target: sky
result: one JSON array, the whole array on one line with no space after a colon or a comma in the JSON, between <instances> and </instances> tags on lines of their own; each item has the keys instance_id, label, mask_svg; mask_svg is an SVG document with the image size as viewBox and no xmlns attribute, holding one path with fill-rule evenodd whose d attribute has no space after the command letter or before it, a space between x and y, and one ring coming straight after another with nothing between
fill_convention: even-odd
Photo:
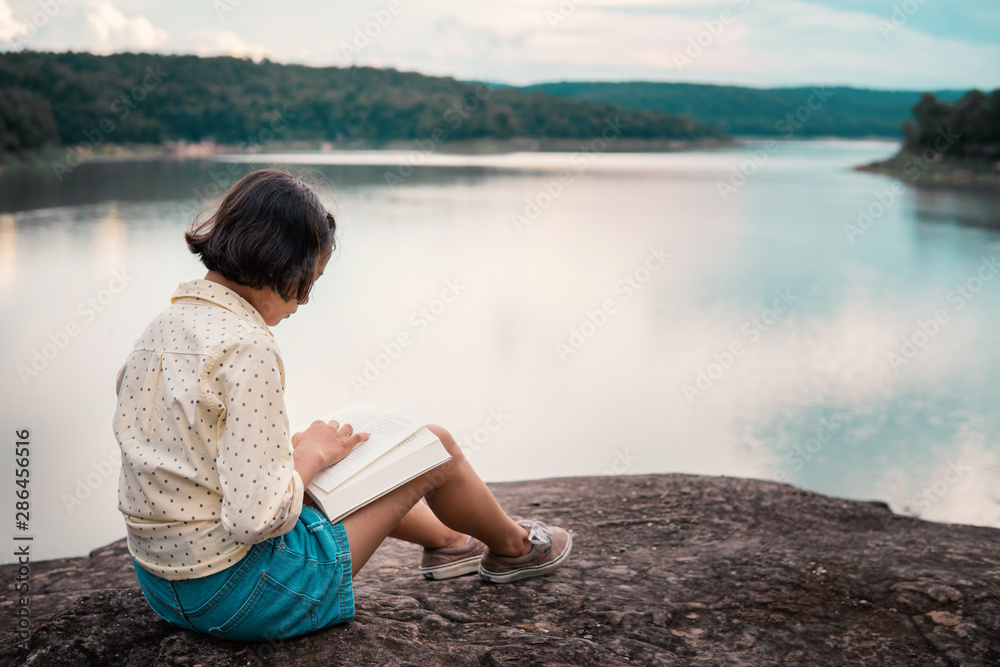
<instances>
[{"instance_id":1,"label":"sky","mask_svg":"<svg viewBox=\"0 0 1000 667\"><path fill-rule=\"evenodd\" d=\"M553 81L680 81L754 86L839 85L884 89L993 89L1000 86L1000 3L995 0L681 0L504 0L386 0L339 2L316 0L159 0L0 0L0 41L4 50L22 49L108 53L131 51L232 55L319 66L371 65L459 78L523 85Z\"/></svg>"}]
</instances>

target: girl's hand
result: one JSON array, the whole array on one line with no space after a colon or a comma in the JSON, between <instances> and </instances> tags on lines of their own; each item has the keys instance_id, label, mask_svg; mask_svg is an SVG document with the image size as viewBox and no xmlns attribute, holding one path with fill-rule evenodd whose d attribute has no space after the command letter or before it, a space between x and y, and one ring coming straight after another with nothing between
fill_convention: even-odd
<instances>
[{"instance_id":1,"label":"girl's hand","mask_svg":"<svg viewBox=\"0 0 1000 667\"><path fill-rule=\"evenodd\" d=\"M304 431L293 435L291 441L296 455L303 454L307 451L318 456L321 469L334 464L346 457L355 446L368 439L371 434L363 431L355 432L353 426L349 424L341 424L335 420L327 422L316 420Z\"/></svg>"}]
</instances>

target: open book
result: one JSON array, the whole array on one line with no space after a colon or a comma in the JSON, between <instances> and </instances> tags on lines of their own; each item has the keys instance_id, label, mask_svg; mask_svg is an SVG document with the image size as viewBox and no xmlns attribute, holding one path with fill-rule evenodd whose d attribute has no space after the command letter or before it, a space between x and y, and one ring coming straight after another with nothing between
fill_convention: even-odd
<instances>
[{"instance_id":1,"label":"open book","mask_svg":"<svg viewBox=\"0 0 1000 667\"><path fill-rule=\"evenodd\" d=\"M386 410L369 403L355 403L320 418L324 421L336 420L341 424L350 423L358 431L370 431L369 439L359 444L343 460L318 472L306 490L326 516L334 523L419 475L447 461L451 458L438 437L423 426L427 422L416 414L400 409ZM307 426L296 430L304 431Z\"/></svg>"}]
</instances>

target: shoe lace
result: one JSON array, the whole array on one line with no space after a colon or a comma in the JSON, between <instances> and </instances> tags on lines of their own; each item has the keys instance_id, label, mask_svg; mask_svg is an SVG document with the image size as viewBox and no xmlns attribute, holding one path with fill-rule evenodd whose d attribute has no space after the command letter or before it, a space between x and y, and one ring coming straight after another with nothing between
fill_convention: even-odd
<instances>
[{"instance_id":1,"label":"shoe lace","mask_svg":"<svg viewBox=\"0 0 1000 667\"><path fill-rule=\"evenodd\" d=\"M528 540L534 544L548 544L551 540L552 530L544 522L540 521L523 520L518 522L518 524L528 529L529 533Z\"/></svg>"}]
</instances>

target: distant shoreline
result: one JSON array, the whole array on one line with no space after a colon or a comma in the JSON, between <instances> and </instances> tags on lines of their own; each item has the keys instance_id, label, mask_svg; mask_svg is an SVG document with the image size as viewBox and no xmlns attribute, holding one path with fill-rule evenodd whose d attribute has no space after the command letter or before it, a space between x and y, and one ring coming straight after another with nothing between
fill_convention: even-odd
<instances>
[{"instance_id":1,"label":"distant shoreline","mask_svg":"<svg viewBox=\"0 0 1000 667\"><path fill-rule=\"evenodd\" d=\"M394 140L380 143L364 140L333 142L313 140L309 141L273 141L255 153L261 155L292 152L393 151L413 151L455 155L495 155L519 152L604 152L611 153L634 152L677 152L731 148L741 146L747 141L762 141L776 138L748 135L725 138L704 138L691 140L618 138L609 142L596 138L538 138L482 139L451 141L434 144L428 140ZM220 155L251 154L244 144L181 141L156 144L105 144L83 154L85 162L99 162L162 159L212 159ZM52 146L25 152L20 155L8 154L0 155L0 173L9 168L49 167L53 162L67 164L68 153L75 151L73 146ZM820 137L796 137L795 141L899 141L888 137L849 137L824 136Z\"/></svg>"},{"instance_id":2,"label":"distant shoreline","mask_svg":"<svg viewBox=\"0 0 1000 667\"><path fill-rule=\"evenodd\" d=\"M708 138L694 140L617 138L609 142L599 138L514 138L505 140L483 139L440 142L396 140L380 143L363 140L339 142L311 141L298 141L272 142L256 154L262 155L287 152L396 151L415 151L445 154L474 155L504 154L518 152L676 152L701 149L726 148L740 145L741 140ZM229 144L210 142L167 142L160 144L111 144L100 146L95 150L82 153L84 162L140 160L147 159L211 159L221 155L250 154L243 144ZM53 162L67 163L67 155L75 151L72 145L31 150L19 156L9 154L0 156L0 169L48 165Z\"/></svg>"},{"instance_id":3,"label":"distant shoreline","mask_svg":"<svg viewBox=\"0 0 1000 667\"><path fill-rule=\"evenodd\" d=\"M595 146L584 138L516 138L503 140L485 139L455 141L432 144L428 141L408 141L396 140L378 143L363 140L338 142L308 141L272 142L255 155L263 155L294 152L397 151L414 151L447 155L499 155L520 152L679 152L739 147L746 141L764 141L764 137L739 136L725 139L670 140L628 139L622 138ZM931 163L918 155L901 151L890 158L854 167L855 171L884 175L922 187L946 187L1000 189L1000 161L983 158L953 158ZM244 145L209 142L166 142L161 144L108 144L84 155L83 162L122 162L134 160L178 159L185 160L213 159L221 155L251 154ZM0 173L10 170L48 168L55 162L65 164L73 146L62 146L31 150L19 156L10 154L0 155ZM807 137L795 139L801 141L892 141L888 138Z\"/></svg>"},{"instance_id":4,"label":"distant shoreline","mask_svg":"<svg viewBox=\"0 0 1000 667\"><path fill-rule=\"evenodd\" d=\"M938 161L928 160L922 155L906 151L901 151L888 159L854 167L855 171L886 175L922 187L940 187L985 188L996 189L1000 188L1000 161L987 158L946 158Z\"/></svg>"}]
</instances>

